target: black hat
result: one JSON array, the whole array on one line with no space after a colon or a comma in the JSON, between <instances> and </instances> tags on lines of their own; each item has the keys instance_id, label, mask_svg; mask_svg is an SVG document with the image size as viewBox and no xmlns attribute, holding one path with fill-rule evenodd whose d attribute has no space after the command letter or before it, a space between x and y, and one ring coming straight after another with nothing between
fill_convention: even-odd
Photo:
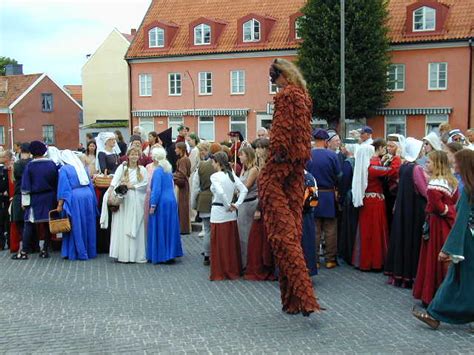
<instances>
[{"instance_id":1,"label":"black hat","mask_svg":"<svg viewBox=\"0 0 474 355\"><path fill-rule=\"evenodd\" d=\"M131 135L130 138L130 143L135 142L133 141L138 141L142 142L142 140L141 136L137 135Z\"/></svg>"},{"instance_id":2,"label":"black hat","mask_svg":"<svg viewBox=\"0 0 474 355\"><path fill-rule=\"evenodd\" d=\"M23 142L25 143L21 143L20 147L21 153L30 153L30 143L28 142Z\"/></svg>"},{"instance_id":3,"label":"black hat","mask_svg":"<svg viewBox=\"0 0 474 355\"><path fill-rule=\"evenodd\" d=\"M29 148L32 155L35 156L44 156L47 151L47 147L46 146L43 142L39 141L32 141Z\"/></svg>"},{"instance_id":4,"label":"black hat","mask_svg":"<svg viewBox=\"0 0 474 355\"><path fill-rule=\"evenodd\" d=\"M321 140L328 140L329 138L329 136L326 130L318 128L313 131L313 135L314 139Z\"/></svg>"},{"instance_id":5,"label":"black hat","mask_svg":"<svg viewBox=\"0 0 474 355\"><path fill-rule=\"evenodd\" d=\"M361 133L364 133L373 134L373 129L369 126L365 126L361 128Z\"/></svg>"},{"instance_id":6,"label":"black hat","mask_svg":"<svg viewBox=\"0 0 474 355\"><path fill-rule=\"evenodd\" d=\"M164 131L158 134L158 136L162 142L164 147L166 148L167 147L172 143L172 128L169 128Z\"/></svg>"}]
</instances>

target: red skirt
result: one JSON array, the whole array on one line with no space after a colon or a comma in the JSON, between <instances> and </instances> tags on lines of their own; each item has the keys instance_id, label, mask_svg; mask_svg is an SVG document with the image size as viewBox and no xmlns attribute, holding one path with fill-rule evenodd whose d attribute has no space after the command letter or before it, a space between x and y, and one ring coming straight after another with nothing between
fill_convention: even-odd
<instances>
[{"instance_id":1,"label":"red skirt","mask_svg":"<svg viewBox=\"0 0 474 355\"><path fill-rule=\"evenodd\" d=\"M361 270L382 270L387 251L388 239L388 231L385 202L384 200L377 197L365 197L364 204L360 209L359 214L359 223L353 255L353 264Z\"/></svg>"},{"instance_id":2,"label":"red skirt","mask_svg":"<svg viewBox=\"0 0 474 355\"><path fill-rule=\"evenodd\" d=\"M429 225L430 224L429 240L422 240L421 245L420 254L417 272L413 289L413 296L418 299L427 304L431 302L437 290L446 276L449 263L443 263L438 261L438 256L446 240L451 228L445 218L435 215L430 215Z\"/></svg>"},{"instance_id":3,"label":"red skirt","mask_svg":"<svg viewBox=\"0 0 474 355\"><path fill-rule=\"evenodd\" d=\"M10 240L9 245L11 254L12 253L16 253L19 251L20 247L20 243L22 239L22 229L21 231L19 227L20 225L16 222L10 222ZM21 222L21 226L23 225Z\"/></svg>"},{"instance_id":4,"label":"red skirt","mask_svg":"<svg viewBox=\"0 0 474 355\"><path fill-rule=\"evenodd\" d=\"M213 281L229 279L231 280L240 278L242 270L241 259L240 240L236 221L229 221L231 222L219 223L211 223L211 251L210 280Z\"/></svg>"},{"instance_id":5,"label":"red skirt","mask_svg":"<svg viewBox=\"0 0 474 355\"><path fill-rule=\"evenodd\" d=\"M271 247L266 237L264 228L263 219L258 220L254 220L250 231L248 243L247 260L247 264L244 279L255 281L276 280L274 273L274 264Z\"/></svg>"}]
</instances>

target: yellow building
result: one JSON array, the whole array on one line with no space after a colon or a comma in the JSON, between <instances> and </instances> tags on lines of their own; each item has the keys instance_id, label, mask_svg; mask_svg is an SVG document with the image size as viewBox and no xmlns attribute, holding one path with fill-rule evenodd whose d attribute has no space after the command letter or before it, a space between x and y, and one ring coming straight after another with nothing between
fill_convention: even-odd
<instances>
[{"instance_id":1,"label":"yellow building","mask_svg":"<svg viewBox=\"0 0 474 355\"><path fill-rule=\"evenodd\" d=\"M126 34L114 29L95 52L84 65L82 69L83 98L84 118L84 126L86 127L92 124L103 123L109 121L123 121L128 122L130 114L129 85L129 69L124 57L135 34L135 30L131 30L131 34Z\"/></svg>"}]
</instances>

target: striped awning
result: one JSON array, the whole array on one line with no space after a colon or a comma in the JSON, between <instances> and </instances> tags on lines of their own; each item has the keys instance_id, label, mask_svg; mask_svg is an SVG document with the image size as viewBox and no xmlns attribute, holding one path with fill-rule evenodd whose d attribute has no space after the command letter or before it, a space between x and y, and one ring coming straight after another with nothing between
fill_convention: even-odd
<instances>
[{"instance_id":1,"label":"striped awning","mask_svg":"<svg viewBox=\"0 0 474 355\"><path fill-rule=\"evenodd\" d=\"M150 117L189 116L247 116L249 109L200 109L192 110L194 109L174 110L140 110L132 111L133 117Z\"/></svg>"},{"instance_id":2,"label":"striped awning","mask_svg":"<svg viewBox=\"0 0 474 355\"><path fill-rule=\"evenodd\" d=\"M380 109L376 111L377 114L386 116L391 115L419 115L442 114L449 114L453 111L451 107L431 107L427 108L390 108Z\"/></svg>"}]
</instances>

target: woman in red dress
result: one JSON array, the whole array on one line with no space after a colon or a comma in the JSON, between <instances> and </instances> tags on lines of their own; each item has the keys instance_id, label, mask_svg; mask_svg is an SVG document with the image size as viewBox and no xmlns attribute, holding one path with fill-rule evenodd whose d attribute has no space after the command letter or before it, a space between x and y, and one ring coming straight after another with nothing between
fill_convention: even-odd
<instances>
[{"instance_id":1,"label":"woman in red dress","mask_svg":"<svg viewBox=\"0 0 474 355\"><path fill-rule=\"evenodd\" d=\"M397 174L400 166L400 160L394 160L390 167L382 167L381 162L380 155L384 155L385 145L383 140L373 142L378 146L368 145L362 145L356 153L354 173L352 189L353 191L353 201L354 207L360 207L359 214L359 224L357 232L353 255L353 265L361 270L367 271L372 270L381 270L383 266L388 246L388 231L385 201L383 193L383 177L391 177Z\"/></svg>"},{"instance_id":2,"label":"woman in red dress","mask_svg":"<svg viewBox=\"0 0 474 355\"><path fill-rule=\"evenodd\" d=\"M438 261L438 256L454 223L456 214L455 209L455 205L458 199L457 180L451 172L449 165L447 154L443 151L434 151L429 153L425 168L430 175L430 179L427 190L427 204L426 208L427 218L426 224L429 225L429 231L425 229L422 242L416 278L413 290L413 294L416 299L420 299L424 305L428 305L431 301L442 282L447 272L447 264L442 262Z\"/></svg>"}]
</instances>

